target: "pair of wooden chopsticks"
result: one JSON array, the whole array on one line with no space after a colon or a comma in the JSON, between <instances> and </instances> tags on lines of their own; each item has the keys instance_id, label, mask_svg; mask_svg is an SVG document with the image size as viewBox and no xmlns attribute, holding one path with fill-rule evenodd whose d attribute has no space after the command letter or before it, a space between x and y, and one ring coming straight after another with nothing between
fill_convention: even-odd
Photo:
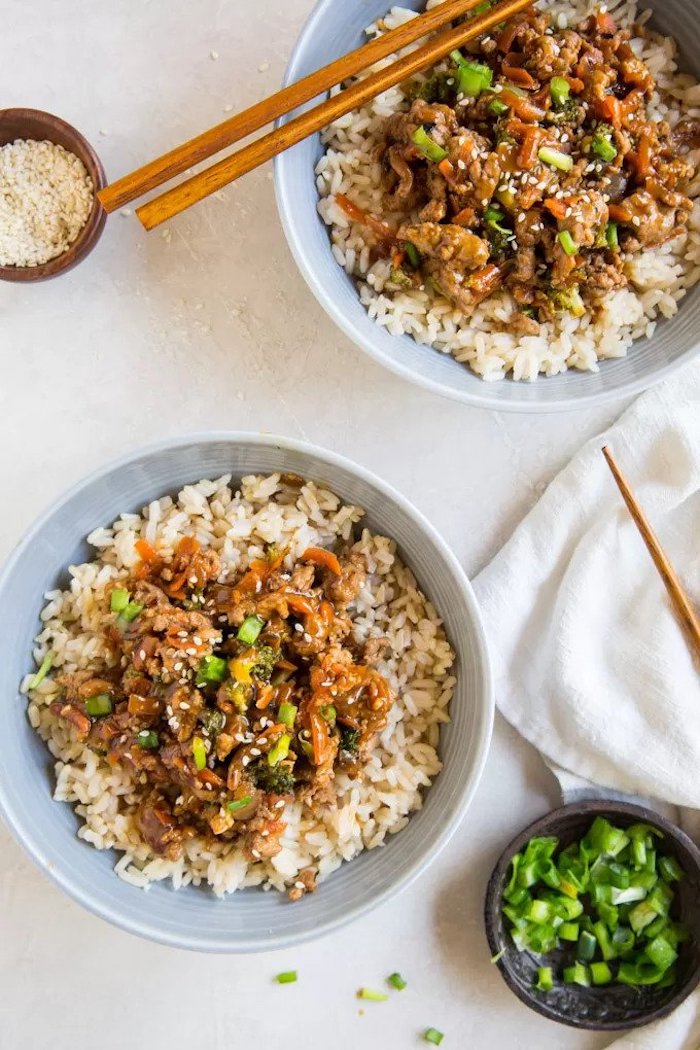
<instances>
[{"instance_id":1,"label":"pair of wooden chopsticks","mask_svg":"<svg viewBox=\"0 0 700 1050\"><path fill-rule=\"evenodd\" d=\"M651 555L653 561L665 585L681 625L695 654L700 658L700 618L672 565L663 550L656 536L609 449L606 445L602 451L630 513Z\"/></svg>"},{"instance_id":2,"label":"pair of wooden chopsticks","mask_svg":"<svg viewBox=\"0 0 700 1050\"><path fill-rule=\"evenodd\" d=\"M364 105L385 91L437 62L451 51L480 36L498 24L529 7L533 0L503 0L488 11L452 28L444 28L456 19L478 6L481 0L446 0L443 4L406 23L203 133L102 189L97 195L104 209L111 212L131 202L228 146L236 143L275 120L436 30L444 30L405 57L353 84L347 89L139 207L135 212L145 228L150 230L264 163L344 115Z\"/></svg>"}]
</instances>

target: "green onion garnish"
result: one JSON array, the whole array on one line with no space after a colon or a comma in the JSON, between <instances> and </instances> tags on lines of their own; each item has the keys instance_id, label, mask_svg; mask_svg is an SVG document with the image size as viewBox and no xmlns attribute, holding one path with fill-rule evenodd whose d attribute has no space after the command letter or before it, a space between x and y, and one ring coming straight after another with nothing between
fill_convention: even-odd
<instances>
[{"instance_id":1,"label":"green onion garnish","mask_svg":"<svg viewBox=\"0 0 700 1050\"><path fill-rule=\"evenodd\" d=\"M252 800L252 796L247 795L239 799L231 801L226 804L226 809L230 812L236 812L248 806Z\"/></svg>"},{"instance_id":2,"label":"green onion garnish","mask_svg":"<svg viewBox=\"0 0 700 1050\"><path fill-rule=\"evenodd\" d=\"M425 127L419 126L412 135L412 141L421 154L428 160L434 163L438 163L447 157L447 151L444 149L430 137Z\"/></svg>"},{"instance_id":3,"label":"green onion garnish","mask_svg":"<svg viewBox=\"0 0 700 1050\"><path fill-rule=\"evenodd\" d=\"M612 979L612 972L609 966L606 962L593 962L590 966L590 971L593 984L598 986L609 984Z\"/></svg>"},{"instance_id":4,"label":"green onion garnish","mask_svg":"<svg viewBox=\"0 0 700 1050\"><path fill-rule=\"evenodd\" d=\"M288 727L293 728L298 710L296 706L286 701L280 704L277 715L278 721Z\"/></svg>"},{"instance_id":5,"label":"green onion garnish","mask_svg":"<svg viewBox=\"0 0 700 1050\"><path fill-rule=\"evenodd\" d=\"M138 745L143 749L151 750L156 749L159 745L159 738L157 732L150 730L142 730L137 735L136 740Z\"/></svg>"},{"instance_id":6,"label":"green onion garnish","mask_svg":"<svg viewBox=\"0 0 700 1050\"><path fill-rule=\"evenodd\" d=\"M201 737L197 736L193 738L192 745L192 753L197 771L202 770L207 766L207 752L205 742Z\"/></svg>"},{"instance_id":7,"label":"green onion garnish","mask_svg":"<svg viewBox=\"0 0 700 1050\"><path fill-rule=\"evenodd\" d=\"M572 256L576 254L578 250L578 247L571 234L569 231L563 230L558 235L558 240L567 256Z\"/></svg>"},{"instance_id":8,"label":"green onion garnish","mask_svg":"<svg viewBox=\"0 0 700 1050\"><path fill-rule=\"evenodd\" d=\"M93 717L101 717L110 714L113 709L113 704L111 696L106 693L98 694L89 698L85 702L86 713Z\"/></svg>"},{"instance_id":9,"label":"green onion garnish","mask_svg":"<svg viewBox=\"0 0 700 1050\"><path fill-rule=\"evenodd\" d=\"M52 667L55 656L54 651L49 651L44 657L38 670L30 679L28 686L29 690L34 690L41 684Z\"/></svg>"},{"instance_id":10,"label":"green onion garnish","mask_svg":"<svg viewBox=\"0 0 700 1050\"><path fill-rule=\"evenodd\" d=\"M476 98L485 90L490 87L493 79L493 71L486 65L466 60L460 56L461 60L457 64L457 81L459 94L465 97Z\"/></svg>"},{"instance_id":11,"label":"green onion garnish","mask_svg":"<svg viewBox=\"0 0 700 1050\"><path fill-rule=\"evenodd\" d=\"M498 117L503 115L508 112L508 107L501 99L494 97L488 104L487 108L490 113Z\"/></svg>"},{"instance_id":12,"label":"green onion garnish","mask_svg":"<svg viewBox=\"0 0 700 1050\"><path fill-rule=\"evenodd\" d=\"M364 987L358 990L357 997L364 1000L378 1002L383 1002L388 1000L388 994Z\"/></svg>"},{"instance_id":13,"label":"green onion garnish","mask_svg":"<svg viewBox=\"0 0 700 1050\"><path fill-rule=\"evenodd\" d=\"M570 171L573 167L574 162L572 156L550 147L542 147L537 154L540 161L564 172Z\"/></svg>"},{"instance_id":14,"label":"green onion garnish","mask_svg":"<svg viewBox=\"0 0 700 1050\"><path fill-rule=\"evenodd\" d=\"M572 966L564 968L563 975L564 983L571 984L576 984L585 987L589 987L591 983L590 973L588 967L582 963L578 962Z\"/></svg>"},{"instance_id":15,"label":"green onion garnish","mask_svg":"<svg viewBox=\"0 0 700 1050\"><path fill-rule=\"evenodd\" d=\"M608 247L614 251L618 251L620 246L619 243L618 227L616 223L611 222L606 226L605 236Z\"/></svg>"},{"instance_id":16,"label":"green onion garnish","mask_svg":"<svg viewBox=\"0 0 700 1050\"><path fill-rule=\"evenodd\" d=\"M123 609L120 614L120 619L128 623L132 622L143 610L144 606L133 601L129 601L127 605Z\"/></svg>"},{"instance_id":17,"label":"green onion garnish","mask_svg":"<svg viewBox=\"0 0 700 1050\"><path fill-rule=\"evenodd\" d=\"M323 705L320 710L321 715L324 720L332 724L335 724L337 713L335 706L331 705Z\"/></svg>"},{"instance_id":18,"label":"green onion garnish","mask_svg":"<svg viewBox=\"0 0 700 1050\"><path fill-rule=\"evenodd\" d=\"M440 1045L444 1037L444 1033L441 1032L433 1027L430 1027L424 1031L424 1040L429 1043L436 1046Z\"/></svg>"},{"instance_id":19,"label":"green onion garnish","mask_svg":"<svg viewBox=\"0 0 700 1050\"><path fill-rule=\"evenodd\" d=\"M401 991L407 987L407 983L399 973L395 972L390 975L387 980L390 985L397 990Z\"/></svg>"},{"instance_id":20,"label":"green onion garnish","mask_svg":"<svg viewBox=\"0 0 700 1050\"><path fill-rule=\"evenodd\" d=\"M297 971L289 971L278 974L274 979L275 982L281 984L295 983L298 979L298 975Z\"/></svg>"},{"instance_id":21,"label":"green onion garnish","mask_svg":"<svg viewBox=\"0 0 700 1050\"><path fill-rule=\"evenodd\" d=\"M405 252L410 264L414 269L418 269L421 264L421 257L420 253L416 247L412 242L405 242Z\"/></svg>"},{"instance_id":22,"label":"green onion garnish","mask_svg":"<svg viewBox=\"0 0 700 1050\"><path fill-rule=\"evenodd\" d=\"M269 766L274 767L286 758L289 752L292 737L288 734L283 734L278 740L268 753L267 758Z\"/></svg>"},{"instance_id":23,"label":"green onion garnish","mask_svg":"<svg viewBox=\"0 0 700 1050\"><path fill-rule=\"evenodd\" d=\"M256 615L246 617L238 630L237 637L240 641L247 645L252 645L257 640L266 622Z\"/></svg>"},{"instance_id":24,"label":"green onion garnish","mask_svg":"<svg viewBox=\"0 0 700 1050\"><path fill-rule=\"evenodd\" d=\"M128 605L130 598L129 591L124 588L115 588L112 592L110 598L110 608L112 612L121 613Z\"/></svg>"},{"instance_id":25,"label":"green onion garnish","mask_svg":"<svg viewBox=\"0 0 700 1050\"><path fill-rule=\"evenodd\" d=\"M204 685L222 682L226 676L227 670L227 663L225 659L212 655L206 655L202 659L197 672L196 679L196 685Z\"/></svg>"},{"instance_id":26,"label":"green onion garnish","mask_svg":"<svg viewBox=\"0 0 700 1050\"><path fill-rule=\"evenodd\" d=\"M570 85L566 79L559 76L554 76L550 83L550 92L552 100L557 108L563 108L570 97L571 91Z\"/></svg>"},{"instance_id":27,"label":"green onion garnish","mask_svg":"<svg viewBox=\"0 0 700 1050\"><path fill-rule=\"evenodd\" d=\"M677 860L672 857L664 856L660 858L658 863L659 873L664 881L669 882L682 880L683 876L683 870Z\"/></svg>"},{"instance_id":28,"label":"green onion garnish","mask_svg":"<svg viewBox=\"0 0 700 1050\"><path fill-rule=\"evenodd\" d=\"M607 163L612 162L617 156L618 151L612 143L609 135L599 129L593 136L591 147L594 153Z\"/></svg>"}]
</instances>

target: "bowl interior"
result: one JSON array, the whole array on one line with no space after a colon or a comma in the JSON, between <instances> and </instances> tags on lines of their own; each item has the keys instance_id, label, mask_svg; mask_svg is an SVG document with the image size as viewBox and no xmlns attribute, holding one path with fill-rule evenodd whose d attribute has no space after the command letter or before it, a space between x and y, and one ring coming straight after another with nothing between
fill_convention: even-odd
<instances>
[{"instance_id":1,"label":"bowl interior","mask_svg":"<svg viewBox=\"0 0 700 1050\"><path fill-rule=\"evenodd\" d=\"M0 599L15 611L0 642L0 738L14 742L0 768L0 812L38 864L79 902L120 926L165 943L211 951L239 951L275 948L319 935L345 923L390 895L417 875L444 845L475 790L489 743L493 709L487 654L475 600L456 560L432 529L397 494L345 460L284 440L227 435L183 440L137 454L87 480L50 511L18 548L0 580ZM441 753L445 766L407 827L382 848L367 852L329 877L317 893L291 905L282 894L250 888L218 901L208 889L191 887L175 892L165 883L152 885L147 895L113 875L115 853L100 853L76 837L77 822L70 805L52 802L53 775L49 752L28 724L25 699L18 694L18 683L31 667L31 651L44 591L65 583L67 566L91 557L83 536L125 511L136 511L152 499L176 491L185 483L230 472L236 480L247 473L291 471L330 485L339 496L366 508L369 527L395 537L402 555L440 613L458 657L458 685L451 709L452 720L441 736Z\"/></svg>"},{"instance_id":2,"label":"bowl interior","mask_svg":"<svg viewBox=\"0 0 700 1050\"><path fill-rule=\"evenodd\" d=\"M62 119L44 111L22 108L0 110L0 147L18 139L47 140L61 146L78 157L84 165L92 181L95 194L106 184L105 172L95 150L79 131ZM46 263L30 267L0 266L0 279L23 282L41 280L66 272L83 259L92 249L101 235L106 219L106 214L95 196L90 216L76 239L65 252Z\"/></svg>"},{"instance_id":3,"label":"bowl interior","mask_svg":"<svg viewBox=\"0 0 700 1050\"><path fill-rule=\"evenodd\" d=\"M524 1003L550 1019L575 1027L606 1030L633 1028L649 1023L670 1013L700 982L700 851L681 830L658 814L643 807L620 803L589 802L570 805L557 810L526 828L504 851L489 881L485 907L486 930L492 954L503 953L497 964L507 984ZM542 965L542 957L516 950L502 916L502 896L509 877L510 860L533 836L553 835L559 838L562 847L580 839L598 814L622 828L641 821L657 827L664 833L663 850L678 859L687 876L677 887L674 918L682 920L691 930L692 939L680 947L677 982L671 988L661 989L652 986L639 989L619 985L585 988L556 982L553 991L544 994L534 989L538 966ZM556 966L558 954L551 953Z\"/></svg>"},{"instance_id":4,"label":"bowl interior","mask_svg":"<svg viewBox=\"0 0 700 1050\"><path fill-rule=\"evenodd\" d=\"M418 344L408 336L394 337L370 319L360 302L354 282L334 260L330 250L328 229L317 214L318 195L313 170L323 151L318 134L279 156L274 164L279 211L286 235L300 270L323 307L348 337L383 365L418 384L449 397L484 407L528 411L573 409L587 402L602 402L634 394L672 371L695 353L700 333L700 287L689 294L676 318L660 323L652 339L638 341L625 358L602 362L599 373L571 371L563 375L539 379L533 384L508 380L487 384L450 356ZM389 0L363 0L357 3L345 3L340 0L320 0L302 31L286 72L285 83L293 82L363 43L363 29L392 8ZM675 37L681 44L681 68L700 75L700 21L691 17L694 5L686 0L653 0L642 6L654 8L654 27ZM424 0L401 0L401 6L422 11Z\"/></svg>"}]
</instances>

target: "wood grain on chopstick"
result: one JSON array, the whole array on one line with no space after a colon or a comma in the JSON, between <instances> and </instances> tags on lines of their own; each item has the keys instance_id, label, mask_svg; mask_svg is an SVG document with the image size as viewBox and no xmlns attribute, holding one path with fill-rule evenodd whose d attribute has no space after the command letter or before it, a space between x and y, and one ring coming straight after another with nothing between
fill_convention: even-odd
<instances>
[{"instance_id":1,"label":"wood grain on chopstick","mask_svg":"<svg viewBox=\"0 0 700 1050\"><path fill-rule=\"evenodd\" d=\"M602 451L630 513L649 551L653 561L665 585L677 615L697 656L700 656L700 618L671 563L662 548L660 543L631 490L607 445Z\"/></svg>"},{"instance_id":2,"label":"wood grain on chopstick","mask_svg":"<svg viewBox=\"0 0 700 1050\"><path fill-rule=\"evenodd\" d=\"M437 62L451 51L480 36L496 25L529 7L533 0L504 0L489 11L455 27L445 30L403 58L358 82L246 147L229 156L137 209L137 214L146 229L152 229L321 129L333 121L370 101L385 91Z\"/></svg>"},{"instance_id":3,"label":"wood grain on chopstick","mask_svg":"<svg viewBox=\"0 0 700 1050\"><path fill-rule=\"evenodd\" d=\"M443 4L405 23L278 92L191 139L104 188L98 195L104 210L111 212L127 204L221 150L238 142L272 122L399 50L444 27L477 6L482 0L446 0Z\"/></svg>"}]
</instances>

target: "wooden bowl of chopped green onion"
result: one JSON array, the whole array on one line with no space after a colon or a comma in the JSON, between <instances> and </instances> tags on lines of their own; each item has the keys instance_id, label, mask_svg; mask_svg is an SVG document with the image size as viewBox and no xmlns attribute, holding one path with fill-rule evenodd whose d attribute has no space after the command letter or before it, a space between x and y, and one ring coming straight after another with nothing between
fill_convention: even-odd
<instances>
[{"instance_id":1,"label":"wooden bowl of chopped green onion","mask_svg":"<svg viewBox=\"0 0 700 1050\"><path fill-rule=\"evenodd\" d=\"M618 1030L643 1026L672 1012L700 983L700 851L681 829L648 808L625 803L595 801L568 805L552 812L523 830L503 852L490 878L485 903L486 931L493 958L507 984L526 1005L551 1019L574 1027L599 1030Z\"/></svg>"}]
</instances>

